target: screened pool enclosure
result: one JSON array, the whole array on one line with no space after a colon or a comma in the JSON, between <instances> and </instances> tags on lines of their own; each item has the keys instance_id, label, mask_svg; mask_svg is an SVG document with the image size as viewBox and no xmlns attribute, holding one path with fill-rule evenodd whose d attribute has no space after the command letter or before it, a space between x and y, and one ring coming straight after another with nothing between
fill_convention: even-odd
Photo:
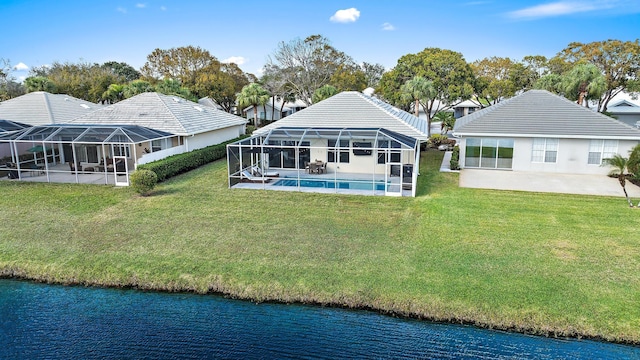
<instances>
[{"instance_id":1,"label":"screened pool enclosure","mask_svg":"<svg viewBox=\"0 0 640 360\"><path fill-rule=\"evenodd\" d=\"M376 195L403 196L415 196L416 182L419 171L419 141L414 138L380 128L308 128L280 127L256 134L252 137L227 145L229 186L235 188L249 188Z\"/></svg>"},{"instance_id":2,"label":"screened pool enclosure","mask_svg":"<svg viewBox=\"0 0 640 360\"><path fill-rule=\"evenodd\" d=\"M0 155L3 165L0 169L11 179L46 182L65 182L128 185L129 173L136 168L141 157L148 153L173 146L172 138L176 135L139 126L127 125L118 126L100 125L47 125L31 127L16 131L0 134Z\"/></svg>"}]
</instances>

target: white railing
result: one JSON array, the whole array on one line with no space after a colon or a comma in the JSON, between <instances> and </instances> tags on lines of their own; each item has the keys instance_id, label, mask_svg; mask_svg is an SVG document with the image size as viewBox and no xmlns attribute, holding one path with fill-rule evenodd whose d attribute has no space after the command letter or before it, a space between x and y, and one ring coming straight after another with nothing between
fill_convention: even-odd
<instances>
[{"instance_id":1,"label":"white railing","mask_svg":"<svg viewBox=\"0 0 640 360\"><path fill-rule=\"evenodd\" d=\"M186 149L184 145L179 145L171 148L158 151L146 154L139 158L137 163L140 165L163 159L170 156L186 152Z\"/></svg>"}]
</instances>

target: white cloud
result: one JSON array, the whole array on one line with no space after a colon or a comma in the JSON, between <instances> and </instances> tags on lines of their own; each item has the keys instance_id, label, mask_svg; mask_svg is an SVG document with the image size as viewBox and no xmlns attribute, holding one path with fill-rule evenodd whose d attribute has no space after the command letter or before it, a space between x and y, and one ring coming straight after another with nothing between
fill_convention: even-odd
<instances>
[{"instance_id":1,"label":"white cloud","mask_svg":"<svg viewBox=\"0 0 640 360\"><path fill-rule=\"evenodd\" d=\"M603 1L558 1L550 3L533 6L514 11L507 13L508 17L516 19L530 19L550 17L555 17L565 15L594 11L599 10L610 9L616 6L618 2L605 0Z\"/></svg>"},{"instance_id":2,"label":"white cloud","mask_svg":"<svg viewBox=\"0 0 640 360\"><path fill-rule=\"evenodd\" d=\"M136 8L146 8L147 5L144 3L138 3L134 6L136 6Z\"/></svg>"},{"instance_id":3,"label":"white cloud","mask_svg":"<svg viewBox=\"0 0 640 360\"><path fill-rule=\"evenodd\" d=\"M244 64L247 60L244 57L240 56L232 56L228 58L221 61L223 63L234 63L239 66Z\"/></svg>"},{"instance_id":4,"label":"white cloud","mask_svg":"<svg viewBox=\"0 0 640 360\"><path fill-rule=\"evenodd\" d=\"M160 9L161 11L165 11L168 9L164 6L161 6Z\"/></svg>"},{"instance_id":5,"label":"white cloud","mask_svg":"<svg viewBox=\"0 0 640 360\"><path fill-rule=\"evenodd\" d=\"M29 66L28 66L22 62L21 62L14 66L14 68L15 70L20 71L24 71L29 69Z\"/></svg>"},{"instance_id":6,"label":"white cloud","mask_svg":"<svg viewBox=\"0 0 640 360\"><path fill-rule=\"evenodd\" d=\"M116 10L117 11L121 13L126 14L127 12L126 8L121 7L117 7Z\"/></svg>"},{"instance_id":7,"label":"white cloud","mask_svg":"<svg viewBox=\"0 0 640 360\"><path fill-rule=\"evenodd\" d=\"M350 9L339 10L332 16L330 17L330 21L340 23L344 23L355 22L360 16L360 11L355 8L348 8Z\"/></svg>"},{"instance_id":8,"label":"white cloud","mask_svg":"<svg viewBox=\"0 0 640 360\"><path fill-rule=\"evenodd\" d=\"M386 22L382 24L382 30L388 31L392 31L396 29L391 23Z\"/></svg>"}]
</instances>

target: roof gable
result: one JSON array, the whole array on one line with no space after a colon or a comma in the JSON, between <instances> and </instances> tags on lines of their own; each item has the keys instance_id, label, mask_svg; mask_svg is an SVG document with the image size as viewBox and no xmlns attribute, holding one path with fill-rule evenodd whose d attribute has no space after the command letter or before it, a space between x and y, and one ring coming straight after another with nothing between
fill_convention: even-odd
<instances>
[{"instance_id":1,"label":"roof gable","mask_svg":"<svg viewBox=\"0 0 640 360\"><path fill-rule=\"evenodd\" d=\"M153 92L140 94L81 117L73 120L73 123L77 124L137 125L179 135L191 135L215 130L233 126L246 124L246 120L237 116L217 109L192 102L179 97L166 95Z\"/></svg>"},{"instance_id":2,"label":"roof gable","mask_svg":"<svg viewBox=\"0 0 640 360\"><path fill-rule=\"evenodd\" d=\"M544 90L531 90L524 93L458 119L454 127L454 135L467 136L480 135L511 136L535 136L586 138L601 138L640 139L640 130L634 128L615 119L590 110L559 96Z\"/></svg>"},{"instance_id":3,"label":"roof gable","mask_svg":"<svg viewBox=\"0 0 640 360\"><path fill-rule=\"evenodd\" d=\"M340 93L257 130L258 133L267 132L273 128L286 127L325 128L381 128L421 140L427 140L427 122L378 99L353 91Z\"/></svg>"},{"instance_id":4,"label":"roof gable","mask_svg":"<svg viewBox=\"0 0 640 360\"><path fill-rule=\"evenodd\" d=\"M64 94L53 94L46 92L39 91L29 93L6 101L0 102L0 119L27 124L32 126L54 124L66 123L76 118L103 107L102 105L96 104Z\"/></svg>"}]
</instances>

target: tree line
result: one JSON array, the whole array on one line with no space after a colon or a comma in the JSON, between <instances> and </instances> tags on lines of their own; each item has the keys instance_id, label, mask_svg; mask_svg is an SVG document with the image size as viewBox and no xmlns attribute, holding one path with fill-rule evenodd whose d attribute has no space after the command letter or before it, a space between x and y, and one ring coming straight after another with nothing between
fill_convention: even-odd
<instances>
[{"instance_id":1,"label":"tree line","mask_svg":"<svg viewBox=\"0 0 640 360\"><path fill-rule=\"evenodd\" d=\"M0 101L32 91L46 91L66 94L93 102L113 103L143 92L152 91L181 96L193 101L208 96L226 111L264 105L271 99L274 111L276 101L301 100L310 105L342 91L352 90L361 91L368 87L375 88L377 96L402 109L415 112L422 107L430 121L434 115L465 100L474 99L483 107L490 106L528 89L546 89L584 105L595 105L600 112L605 112L612 98L623 91L635 94L640 91L640 41L605 40L588 43L571 43L551 58L533 54L518 61L507 57L490 57L468 63L461 53L447 49L427 48L418 53L402 55L392 69L387 70L380 64L358 63L350 56L332 46L328 39L320 35L313 35L306 38L280 42L269 56L261 77L246 73L233 63L222 63L207 50L192 46L153 50L142 68L138 70L123 62L87 63L59 63L32 69L22 85L11 77L12 69L8 60L0 59Z\"/></svg>"}]
</instances>

